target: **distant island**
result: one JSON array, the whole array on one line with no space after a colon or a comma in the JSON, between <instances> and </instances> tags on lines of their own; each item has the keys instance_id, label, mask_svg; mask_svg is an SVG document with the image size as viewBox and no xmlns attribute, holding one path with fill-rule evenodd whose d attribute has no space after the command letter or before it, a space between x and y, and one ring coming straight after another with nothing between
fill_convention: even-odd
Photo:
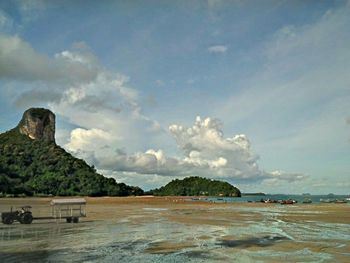
<instances>
[{"instance_id":1,"label":"distant island","mask_svg":"<svg viewBox=\"0 0 350 263\"><path fill-rule=\"evenodd\" d=\"M138 187L129 186L123 183L118 183L112 178L107 178L102 175L97 173L94 167L89 166L85 161L74 157L55 143L55 116L51 111L41 108L32 108L24 112L22 119L17 127L0 135L0 194L3 196L45 196L49 195L72 196L76 195L91 196L118 196L139 195L143 195L143 190Z\"/></svg>"},{"instance_id":2,"label":"distant island","mask_svg":"<svg viewBox=\"0 0 350 263\"><path fill-rule=\"evenodd\" d=\"M241 193L239 189L230 184L226 182L214 180L195 176L193 177L187 177L182 180L176 179L172 181L166 185L158 189L151 190L149 193L158 196L211 196L240 197Z\"/></svg>"}]
</instances>

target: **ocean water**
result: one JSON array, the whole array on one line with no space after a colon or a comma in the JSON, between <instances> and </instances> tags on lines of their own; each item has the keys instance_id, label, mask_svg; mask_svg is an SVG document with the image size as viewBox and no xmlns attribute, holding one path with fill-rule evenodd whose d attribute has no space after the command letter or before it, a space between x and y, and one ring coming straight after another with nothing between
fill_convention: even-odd
<instances>
[{"instance_id":1,"label":"ocean water","mask_svg":"<svg viewBox=\"0 0 350 263\"><path fill-rule=\"evenodd\" d=\"M210 202L249 202L247 201L253 202L257 202L261 200L262 199L266 199L281 200L292 199L298 201L298 203L302 203L302 201L306 198L307 198L311 199L312 203L320 203L320 199L343 200L346 198L350 197L349 195L294 195L274 194L268 194L264 195L242 195L244 196L238 198L236 197L209 197L202 200L204 200Z\"/></svg>"},{"instance_id":2,"label":"ocean water","mask_svg":"<svg viewBox=\"0 0 350 263\"><path fill-rule=\"evenodd\" d=\"M104 262L138 263L143 262L279 262L350 262L350 224L331 223L309 220L291 220L284 217L290 213L304 215L323 213L314 210L300 209L296 210L297 206L268 206L262 205L257 207L241 206L211 206L207 208L197 208L192 204L190 207L146 207L133 211L122 218L103 220L86 221L78 224L70 224L54 222L37 222L30 225L0 225L0 261L4 263L9 262ZM239 220L235 220L235 215L239 216ZM345 206L350 204L341 204Z\"/></svg>"}]
</instances>

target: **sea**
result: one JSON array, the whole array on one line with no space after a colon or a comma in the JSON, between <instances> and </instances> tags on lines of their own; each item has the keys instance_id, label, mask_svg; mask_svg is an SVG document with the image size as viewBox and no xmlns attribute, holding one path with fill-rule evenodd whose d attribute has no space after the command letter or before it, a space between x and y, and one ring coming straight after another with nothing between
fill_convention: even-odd
<instances>
[{"instance_id":1,"label":"sea","mask_svg":"<svg viewBox=\"0 0 350 263\"><path fill-rule=\"evenodd\" d=\"M308 194L298 195L293 194L289 195L285 194L266 194L264 195L242 195L242 197L214 197L202 198L201 201L205 201L219 203L245 202L258 202L263 199L264 200L268 199L275 200L283 200L292 199L298 202L298 203L302 203L305 199L309 199L314 203L320 203L320 200L345 200L345 199L350 197L350 195L336 195L332 194L322 195L312 195Z\"/></svg>"}]
</instances>

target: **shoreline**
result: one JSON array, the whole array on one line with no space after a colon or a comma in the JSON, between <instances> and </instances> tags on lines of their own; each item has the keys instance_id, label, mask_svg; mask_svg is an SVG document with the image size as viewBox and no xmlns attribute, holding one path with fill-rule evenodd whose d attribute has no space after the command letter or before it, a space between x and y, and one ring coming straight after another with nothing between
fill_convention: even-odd
<instances>
[{"instance_id":1,"label":"shoreline","mask_svg":"<svg viewBox=\"0 0 350 263\"><path fill-rule=\"evenodd\" d=\"M309 220L332 223L350 223L350 203L339 204L333 203L319 203L305 204L299 203L291 205L282 205L277 203L243 202L211 202L200 200L190 200L196 197L172 196L161 197L157 196L139 196L117 197L84 197L82 196L78 198L85 198L87 202L86 209L88 219L107 220L116 213L109 213L117 208L127 214L130 210L134 210L146 208L161 208L169 210L183 209L187 209L191 210L196 209L200 210L207 209L213 209L217 208L230 210L232 209L254 214L255 210L272 208L284 211L284 218L289 221L298 220L296 221ZM32 206L33 214L43 215L49 213L50 207L50 200L59 198L55 197L30 197L18 198L0 198L0 212L4 212L10 209L11 206L15 207L19 207L23 205L28 205ZM61 199L69 197L58 197Z\"/></svg>"},{"instance_id":2,"label":"shoreline","mask_svg":"<svg viewBox=\"0 0 350 263\"><path fill-rule=\"evenodd\" d=\"M20 262L28 259L28 253L32 262L43 262L43 256L51 262L68 262L73 254L81 262L85 261L98 262L156 262L160 256L167 258L162 262L196 262L197 257L205 262L262 262L282 262L287 256L290 261L335 262L349 262L350 234L350 204L327 204L329 203L284 205L267 203L244 203L240 202L224 203L216 203L197 201L186 201L186 197L83 197L87 200L86 210L87 216L77 224L67 223L63 220L33 221L32 225L22 225L17 222L12 225L0 224L0 239L7 242L0 242L1 256L11 262ZM53 198L32 198L0 198L0 212L9 210L10 206L31 205L34 216L44 216L50 213L50 202Z\"/></svg>"}]
</instances>

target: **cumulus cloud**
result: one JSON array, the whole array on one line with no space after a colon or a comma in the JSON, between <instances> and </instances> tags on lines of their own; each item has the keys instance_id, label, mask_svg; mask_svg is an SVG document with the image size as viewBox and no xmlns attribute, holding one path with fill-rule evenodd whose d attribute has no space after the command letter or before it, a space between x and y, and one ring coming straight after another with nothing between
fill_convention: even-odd
<instances>
[{"instance_id":1,"label":"cumulus cloud","mask_svg":"<svg viewBox=\"0 0 350 263\"><path fill-rule=\"evenodd\" d=\"M81 144L75 144L76 137L73 135L81 136L80 130L72 130L70 141L66 146L70 151L80 154L89 152L94 155L89 159L96 160L96 158L103 163L108 163L112 155L117 166L121 166L126 171L133 171L132 167L134 158L127 158L121 148L126 148L130 151L134 151L146 144L156 144L158 140L162 139L165 134L160 124L156 121L149 118L142 113L142 109L139 103L140 98L138 92L134 89L128 86L129 79L127 76L110 72L104 70L100 71L96 79L88 84L84 84L72 86L65 91L60 102L51 104L52 109L64 116L72 123L81 127L85 127L89 131L96 129L107 132L112 136L103 138L95 132L89 133L89 142L98 141L101 147L95 148L96 144L91 143ZM143 158L143 163L140 159L134 166L138 165L142 168L142 164L149 160L148 155ZM98 167L98 162L93 163ZM99 141L105 138L104 142ZM92 148L94 152L90 152Z\"/></svg>"},{"instance_id":2,"label":"cumulus cloud","mask_svg":"<svg viewBox=\"0 0 350 263\"><path fill-rule=\"evenodd\" d=\"M228 49L228 47L224 45L213 45L215 46L210 46L208 49L209 52L212 53L226 53Z\"/></svg>"},{"instance_id":3,"label":"cumulus cloud","mask_svg":"<svg viewBox=\"0 0 350 263\"><path fill-rule=\"evenodd\" d=\"M102 108L107 108L117 112L121 110L118 104L111 105L111 99L107 99L106 88L99 87L99 85L109 85L114 87L119 87L119 93L128 100L135 97L136 92L127 88L122 86L129 78L118 74L114 75L102 69L98 63L95 57L89 50L84 43L75 43L71 50L65 50L56 54L52 59L46 56L36 52L29 44L17 37L0 37L0 47L4 47L0 52L0 78L15 80L23 83L18 95L15 99L15 104L20 108L26 108L35 105L44 105L50 103L57 106L68 102L76 107L84 108L89 111L96 111Z\"/></svg>"},{"instance_id":4,"label":"cumulus cloud","mask_svg":"<svg viewBox=\"0 0 350 263\"><path fill-rule=\"evenodd\" d=\"M88 147L88 148L93 149L97 149L110 141L111 141L112 136L108 132L98 129L92 129L88 130L80 128L77 128L72 131L70 135L70 141L66 146L68 150L84 149Z\"/></svg>"},{"instance_id":5,"label":"cumulus cloud","mask_svg":"<svg viewBox=\"0 0 350 263\"><path fill-rule=\"evenodd\" d=\"M142 113L142 109L139 103L139 94L135 89L128 87L128 77L124 75L110 72L104 70L100 70L96 78L88 83L78 83L73 85L69 85L61 94L59 101L51 101L48 106L55 112L64 117L66 121L87 130L98 129L109 133L113 136L110 141L105 142L114 147L127 147L134 150L138 147L146 142L150 143L154 140L161 136L162 130L159 123L149 118ZM78 145L70 144L69 149L73 151L79 149ZM71 142L77 138L71 136ZM97 136L96 132L91 134L91 136Z\"/></svg>"},{"instance_id":6,"label":"cumulus cloud","mask_svg":"<svg viewBox=\"0 0 350 263\"><path fill-rule=\"evenodd\" d=\"M125 86L128 81L126 76L119 74L114 74L104 71L100 71L94 80L87 83L80 83L67 87L65 91L61 95L61 101L53 106L59 109L70 108L75 107L84 110L88 113L93 112L97 112L97 110L108 110L116 112L120 112L123 107L124 111L127 108L134 111L135 115L138 109L137 99L139 94L134 90Z\"/></svg>"},{"instance_id":7,"label":"cumulus cloud","mask_svg":"<svg viewBox=\"0 0 350 263\"><path fill-rule=\"evenodd\" d=\"M209 173L213 172L213 174L219 177L248 178L260 176L261 174L256 163L257 157L251 150L249 141L245 135L236 135L230 138L224 138L222 130L222 124L218 120L209 118L203 119L203 120L198 116L193 126L189 128L186 128L180 125L171 125L169 129L171 133L174 137L179 147L183 152L186 157L182 160L188 165L205 170L210 169Z\"/></svg>"},{"instance_id":8,"label":"cumulus cloud","mask_svg":"<svg viewBox=\"0 0 350 263\"><path fill-rule=\"evenodd\" d=\"M139 174L144 174L166 176L184 176L178 159L166 156L162 150L155 151L157 150L150 149L145 152L138 152L131 155L127 155L127 153L121 150L117 150L114 155L104 156L100 156L103 158L98 158L99 161L98 166L104 169L108 169L113 171L130 172L135 172Z\"/></svg>"},{"instance_id":9,"label":"cumulus cloud","mask_svg":"<svg viewBox=\"0 0 350 263\"><path fill-rule=\"evenodd\" d=\"M75 57L67 51L57 55L53 59L47 56L36 52L31 46L31 45L17 36L12 36L0 35L0 78L7 79L13 79L27 81L48 81L65 82L82 81L87 82L95 78L98 70L87 60L85 61L78 61L79 55L75 55Z\"/></svg>"},{"instance_id":10,"label":"cumulus cloud","mask_svg":"<svg viewBox=\"0 0 350 263\"><path fill-rule=\"evenodd\" d=\"M168 177L204 176L210 178L216 178L229 180L234 182L240 181L247 182L267 180L271 182L278 182L282 180L290 182L301 180L306 176L301 174L287 173L280 171L276 171L269 173L260 169L257 163L258 157L252 150L250 142L245 135L235 135L231 137L225 138L222 129L222 125L220 121L216 119L207 118L203 119L197 117L193 126L188 128L181 125L172 124L169 128L170 133L174 138L178 147L182 151L182 156L174 157L167 156L163 150L158 150L150 149L144 152L138 152L128 155L127 152L121 149L114 149L110 148L99 151L96 146L86 144L84 139L77 138L77 143L72 147L67 147L73 150L86 154L91 147L96 149L89 158L95 162L95 166L120 180L120 175L123 179L127 174L139 174L142 178L147 175L153 178ZM90 142L97 142L97 145L104 145L98 140L104 137L97 132L88 132ZM79 135L82 131L78 130L75 134ZM83 131L83 137L87 131Z\"/></svg>"}]
</instances>

